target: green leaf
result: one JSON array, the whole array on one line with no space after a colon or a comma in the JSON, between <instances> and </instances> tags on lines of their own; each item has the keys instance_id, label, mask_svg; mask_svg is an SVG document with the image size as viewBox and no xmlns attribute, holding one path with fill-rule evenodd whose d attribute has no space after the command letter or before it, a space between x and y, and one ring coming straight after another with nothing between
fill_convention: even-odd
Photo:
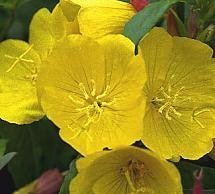
<instances>
[{"instance_id":1,"label":"green leaf","mask_svg":"<svg viewBox=\"0 0 215 194\"><path fill-rule=\"evenodd\" d=\"M16 188L23 186L39 177L43 172L49 169L57 168L63 171L67 169L71 160L77 156L77 152L68 145L61 140L58 134L58 130L47 118L29 125L18 126L13 124L9 124L5 122L0 122L0 137L4 138L9 140L7 147L7 152L11 152L14 151L18 153L16 157L8 164L8 168L12 176L15 183Z\"/></svg>"},{"instance_id":2,"label":"green leaf","mask_svg":"<svg viewBox=\"0 0 215 194\"><path fill-rule=\"evenodd\" d=\"M0 139L0 170L5 166L6 166L11 159L16 155L16 152L6 153L8 154L2 155L5 153L6 149L6 147L8 140L2 139Z\"/></svg>"},{"instance_id":3,"label":"green leaf","mask_svg":"<svg viewBox=\"0 0 215 194\"><path fill-rule=\"evenodd\" d=\"M145 7L145 8L136 14L125 26L123 34L134 42L135 45L139 45L138 44L142 37L144 37L158 22L167 10L174 4L180 0L161 0L163 1L154 2Z\"/></svg>"},{"instance_id":4,"label":"green leaf","mask_svg":"<svg viewBox=\"0 0 215 194\"><path fill-rule=\"evenodd\" d=\"M180 172L182 180L182 184L185 191L185 194L189 194L193 193L191 192L193 187L194 181L193 172L197 170L203 169L203 185L205 192L205 193L212 194L210 192L215 190L215 169L207 167L203 167L189 162L181 161L177 164L177 166Z\"/></svg>"},{"instance_id":5,"label":"green leaf","mask_svg":"<svg viewBox=\"0 0 215 194\"><path fill-rule=\"evenodd\" d=\"M28 2L29 1L31 0L0 0L0 7L3 7L5 9L15 9L16 7Z\"/></svg>"},{"instance_id":6,"label":"green leaf","mask_svg":"<svg viewBox=\"0 0 215 194\"><path fill-rule=\"evenodd\" d=\"M130 3L130 0L119 0L125 2Z\"/></svg>"},{"instance_id":7,"label":"green leaf","mask_svg":"<svg viewBox=\"0 0 215 194\"><path fill-rule=\"evenodd\" d=\"M78 159L76 159L72 161L70 165L70 168L64 179L64 181L61 187L59 194L69 194L69 186L71 181L77 174L78 173L76 167L76 160Z\"/></svg>"},{"instance_id":8,"label":"green leaf","mask_svg":"<svg viewBox=\"0 0 215 194\"><path fill-rule=\"evenodd\" d=\"M9 162L16 154L16 152L12 152L5 154L5 155L0 157L0 170L9 163Z\"/></svg>"},{"instance_id":9,"label":"green leaf","mask_svg":"<svg viewBox=\"0 0 215 194\"><path fill-rule=\"evenodd\" d=\"M6 147L6 145L8 141L4 139L0 139L0 156L1 156L5 153Z\"/></svg>"}]
</instances>

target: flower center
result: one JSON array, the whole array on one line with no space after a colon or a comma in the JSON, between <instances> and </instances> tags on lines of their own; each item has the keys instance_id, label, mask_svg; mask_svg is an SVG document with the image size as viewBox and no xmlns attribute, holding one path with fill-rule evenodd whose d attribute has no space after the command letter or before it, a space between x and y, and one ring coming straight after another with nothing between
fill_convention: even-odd
<instances>
[{"instance_id":1,"label":"flower center","mask_svg":"<svg viewBox=\"0 0 215 194\"><path fill-rule=\"evenodd\" d=\"M105 107L107 107L111 106L114 102L114 100L111 100L107 98L108 94L108 91L110 87L107 84L107 86L101 94L97 95L96 94L96 85L94 80L92 78L90 81L92 90L89 92L87 92L86 88L83 83L79 83L79 88L84 98L78 98L78 99L74 96L70 95L68 96L71 101L79 107L75 109L76 111L81 112L85 115L86 115L86 119L80 131L74 136L76 137L82 132L88 132L90 124L98 122L100 119Z\"/></svg>"},{"instance_id":2,"label":"flower center","mask_svg":"<svg viewBox=\"0 0 215 194\"><path fill-rule=\"evenodd\" d=\"M182 114L177 111L175 107L175 103L182 97L179 97L179 96L181 92L184 88L185 87L182 87L173 94L172 95L171 87L168 87L167 93L163 87L161 87L158 92L156 97L152 98L151 102L154 106L154 107L158 109L158 111L160 114L164 114L166 119L171 120L172 118L173 117L169 114L173 114L179 117L181 117Z\"/></svg>"},{"instance_id":3,"label":"flower center","mask_svg":"<svg viewBox=\"0 0 215 194\"><path fill-rule=\"evenodd\" d=\"M131 159L127 164L126 166L120 169L121 173L125 175L127 181L132 191L132 192L136 193L135 192L139 191L139 190L142 186L142 180L145 174L146 170L144 163L142 161L135 159Z\"/></svg>"}]
</instances>

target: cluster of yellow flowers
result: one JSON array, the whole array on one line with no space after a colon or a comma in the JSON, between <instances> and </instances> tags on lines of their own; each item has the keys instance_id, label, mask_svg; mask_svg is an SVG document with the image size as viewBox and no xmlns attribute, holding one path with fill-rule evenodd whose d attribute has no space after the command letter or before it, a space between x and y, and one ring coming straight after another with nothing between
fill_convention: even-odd
<instances>
[{"instance_id":1,"label":"cluster of yellow flowers","mask_svg":"<svg viewBox=\"0 0 215 194\"><path fill-rule=\"evenodd\" d=\"M178 194L182 193L180 177L174 165L164 159L174 159L179 160L180 156L189 159L197 159L210 151L213 147L215 112L215 61L212 57L212 49L199 41L181 37L171 37L163 28L154 28L140 42L138 55L134 54L135 46L130 40L121 35L124 25L136 12L131 4L115 0L61 0L51 13L45 8L41 9L34 15L30 27L29 43L18 40L6 40L0 44L0 118L9 122L19 124L28 124L40 119L45 115L59 127L61 138L86 157L77 161L78 176L71 182L71 193L84 194L88 193L101 194L117 193L121 194L132 193ZM139 140L152 151L128 146ZM111 151L101 151L105 148L114 149Z\"/></svg>"}]
</instances>

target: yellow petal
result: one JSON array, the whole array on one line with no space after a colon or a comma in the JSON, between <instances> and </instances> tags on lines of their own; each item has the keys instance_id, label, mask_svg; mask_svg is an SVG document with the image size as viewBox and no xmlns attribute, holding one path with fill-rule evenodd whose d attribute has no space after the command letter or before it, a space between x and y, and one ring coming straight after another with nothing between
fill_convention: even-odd
<instances>
[{"instance_id":1,"label":"yellow petal","mask_svg":"<svg viewBox=\"0 0 215 194\"><path fill-rule=\"evenodd\" d=\"M143 141L146 146L164 157L169 159L173 157L176 158L180 156L190 159L197 159L210 151L213 145L212 139L215 135L215 129L214 125L215 117L215 101L213 89L215 82L215 76L214 65L211 60L212 54L212 49L199 41L180 37L171 37L162 28L154 28L142 41L140 45L146 64L148 81L145 87L145 94L147 98L146 113L144 120Z\"/></svg>"},{"instance_id":2,"label":"yellow petal","mask_svg":"<svg viewBox=\"0 0 215 194\"><path fill-rule=\"evenodd\" d=\"M118 34L122 33L123 30L126 23L134 16L135 12L135 11L132 5L124 2L112 0L110 1L100 1L96 0L98 1L73 1L77 4L81 5L82 9L80 11L78 15L78 20L80 28L80 32L84 35L94 38L99 38L105 35L110 34Z\"/></svg>"},{"instance_id":3,"label":"yellow petal","mask_svg":"<svg viewBox=\"0 0 215 194\"><path fill-rule=\"evenodd\" d=\"M43 117L43 113L38 103L35 84L38 70L39 71L40 59L36 52L34 51L33 46L26 43L22 41L16 40L6 40L0 44L0 65L1 63L0 74L0 118L9 122L19 124L27 124L40 119Z\"/></svg>"},{"instance_id":4,"label":"yellow petal","mask_svg":"<svg viewBox=\"0 0 215 194\"><path fill-rule=\"evenodd\" d=\"M174 165L160 158L156 155L150 151L138 148L132 147L122 147L115 150L96 153L96 158L93 154L81 159L82 163L86 163L85 168L81 168L77 167L78 171L78 175L71 181L70 188L70 193L79 194L89 193L100 194L100 193L105 194L120 193L118 194L139 193L146 193L153 194L151 193L168 194L182 194L182 189L179 172L177 170ZM135 174L128 174L128 176L125 175L126 172L132 172L132 168L135 168ZM134 162L132 167L132 162Z\"/></svg>"},{"instance_id":5,"label":"yellow petal","mask_svg":"<svg viewBox=\"0 0 215 194\"><path fill-rule=\"evenodd\" d=\"M46 57L50 54L55 43L58 40L65 37L67 33L69 23L64 15L64 14L59 4L54 8L54 9L52 13L50 13L48 9L44 8L40 9L34 16L31 22L30 29L30 35L29 40L30 44L35 44L34 49L38 52L41 57L42 60L46 59ZM70 25L72 28L72 26L73 21Z\"/></svg>"},{"instance_id":6,"label":"yellow petal","mask_svg":"<svg viewBox=\"0 0 215 194\"><path fill-rule=\"evenodd\" d=\"M54 38L51 33L50 30L50 20L51 14L48 9L44 8L42 8L34 15L30 25L30 29L29 40L30 44L34 44L34 49L38 52L41 57L42 60L46 58L49 53L50 53L54 43Z\"/></svg>"},{"instance_id":7,"label":"yellow petal","mask_svg":"<svg viewBox=\"0 0 215 194\"><path fill-rule=\"evenodd\" d=\"M65 0L60 0L60 7L62 10L64 15L67 19L70 22L74 21L77 15L79 10L81 7L80 5L76 4L71 1Z\"/></svg>"},{"instance_id":8,"label":"yellow petal","mask_svg":"<svg viewBox=\"0 0 215 194\"><path fill-rule=\"evenodd\" d=\"M140 139L142 131L142 119L144 112L145 102L141 100L142 86L145 82L145 77L144 64L141 57L134 55L134 46L132 42L126 38L120 35L113 35L107 37L99 44L88 38L77 35L73 35L58 44L48 58L45 67L41 70L41 74L39 78L39 90L42 105L48 117L56 123L61 129L60 134L63 139L84 155L92 153L101 150L106 147L112 148L121 145L129 145Z\"/></svg>"}]
</instances>

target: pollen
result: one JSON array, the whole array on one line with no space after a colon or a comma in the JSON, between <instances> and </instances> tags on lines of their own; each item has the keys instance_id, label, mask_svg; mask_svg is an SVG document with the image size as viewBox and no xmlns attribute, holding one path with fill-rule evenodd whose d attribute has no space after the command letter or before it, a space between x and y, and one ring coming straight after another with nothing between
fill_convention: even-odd
<instances>
[{"instance_id":1,"label":"pollen","mask_svg":"<svg viewBox=\"0 0 215 194\"><path fill-rule=\"evenodd\" d=\"M176 102L180 99L181 101L181 99L179 96L181 92L184 88L185 87L182 87L173 94L172 93L172 88L169 86L166 92L164 87L162 87L160 88L156 97L153 98L151 102L157 109L158 107L158 111L160 114L164 114L166 119L171 120L172 118L171 114L173 114L177 116L177 117L181 117L182 114L176 110L175 106L174 106Z\"/></svg>"}]
</instances>

